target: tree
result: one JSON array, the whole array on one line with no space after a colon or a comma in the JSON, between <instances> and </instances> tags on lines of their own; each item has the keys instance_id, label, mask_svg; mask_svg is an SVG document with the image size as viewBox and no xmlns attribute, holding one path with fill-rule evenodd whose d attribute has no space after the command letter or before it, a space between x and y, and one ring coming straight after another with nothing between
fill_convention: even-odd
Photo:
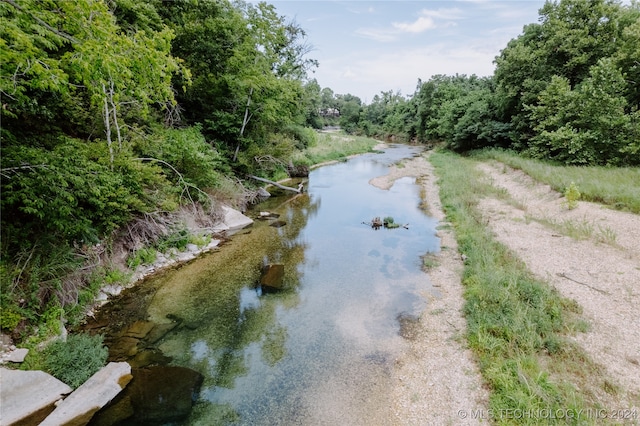
<instances>
[{"instance_id":1,"label":"tree","mask_svg":"<svg viewBox=\"0 0 640 426\"><path fill-rule=\"evenodd\" d=\"M568 78L555 76L546 89L542 92L538 103L529 107L533 119L538 123L535 128L537 135L533 138L529 152L538 157L549 158L571 164L618 164L630 161L624 154L637 132L629 115L624 112L627 104L623 91L625 84L622 74L611 59L603 59L590 69L590 74L576 89L572 90Z\"/></svg>"}]
</instances>

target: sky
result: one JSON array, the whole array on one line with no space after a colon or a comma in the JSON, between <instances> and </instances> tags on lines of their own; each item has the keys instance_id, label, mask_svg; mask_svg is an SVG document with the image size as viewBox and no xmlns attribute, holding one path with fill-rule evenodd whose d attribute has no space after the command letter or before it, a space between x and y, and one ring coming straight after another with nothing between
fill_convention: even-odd
<instances>
[{"instance_id":1,"label":"sky","mask_svg":"<svg viewBox=\"0 0 640 426\"><path fill-rule=\"evenodd\" d=\"M538 22L538 11L544 4L544 0L527 0L493 1L489 0L443 1L424 0L420 1L364 0L348 1L326 0L266 0L274 6L279 14L295 21L307 34L306 42L313 48L307 56L319 61L319 67L309 76L316 79L322 88L329 87L336 94L352 94L369 104L375 95L391 90L405 96L414 94L419 79L426 81L436 74L454 75L459 74L486 76L493 75L495 58L509 41L522 33L524 25Z\"/></svg>"}]
</instances>

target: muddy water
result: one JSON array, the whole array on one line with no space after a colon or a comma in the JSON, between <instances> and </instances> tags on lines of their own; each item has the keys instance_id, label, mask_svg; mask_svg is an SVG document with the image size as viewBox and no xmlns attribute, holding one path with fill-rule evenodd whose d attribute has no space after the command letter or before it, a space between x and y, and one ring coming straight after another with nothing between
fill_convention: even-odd
<instances>
[{"instance_id":1,"label":"muddy water","mask_svg":"<svg viewBox=\"0 0 640 426\"><path fill-rule=\"evenodd\" d=\"M152 345L171 361L171 365L188 367L202 373L204 380L190 416L182 424L194 425L231 424L254 425L348 425L392 424L390 405L391 371L398 354L406 348L406 328L424 309L423 292L430 291L428 276L421 271L421 255L439 249L435 231L436 221L420 210L420 191L413 178L402 178L389 190L380 190L368 184L370 178L386 174L388 165L419 153L417 148L395 145L380 154L367 154L345 162L316 169L309 177L308 194L295 196L284 195L259 206L259 210L277 213L284 226L274 228L272 220L257 220L252 227L235 236L217 251L145 284L144 303L132 304L145 312L139 316L157 324L170 324L178 319L181 324ZM281 263L285 265L284 289L277 292L263 292L257 284L264 263ZM397 223L408 224L408 228L374 230L365 224L375 217L392 216Z\"/></svg>"}]
</instances>

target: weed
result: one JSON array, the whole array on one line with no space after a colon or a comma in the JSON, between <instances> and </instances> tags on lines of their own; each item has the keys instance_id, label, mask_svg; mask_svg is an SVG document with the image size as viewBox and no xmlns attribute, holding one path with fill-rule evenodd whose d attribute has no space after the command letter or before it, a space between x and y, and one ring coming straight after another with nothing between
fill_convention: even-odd
<instances>
[{"instance_id":1,"label":"weed","mask_svg":"<svg viewBox=\"0 0 640 426\"><path fill-rule=\"evenodd\" d=\"M134 269L141 265L147 265L151 264L156 260L157 252L155 248L143 248L136 251L128 257L127 262L127 267Z\"/></svg>"},{"instance_id":2,"label":"weed","mask_svg":"<svg viewBox=\"0 0 640 426\"><path fill-rule=\"evenodd\" d=\"M196 235L192 234L189 238L189 243L197 245L200 248L207 246L211 241L211 236L207 235Z\"/></svg>"},{"instance_id":3,"label":"weed","mask_svg":"<svg viewBox=\"0 0 640 426\"><path fill-rule=\"evenodd\" d=\"M594 231L593 223L585 219L578 221L567 219L560 221L544 218L546 219L533 219L538 222L549 227L562 234L577 240L582 240L592 238Z\"/></svg>"},{"instance_id":4,"label":"weed","mask_svg":"<svg viewBox=\"0 0 640 426\"><path fill-rule=\"evenodd\" d=\"M607 244L611 245L615 244L617 239L617 235L615 231L611 228L606 226L598 226L597 241Z\"/></svg>"},{"instance_id":5,"label":"weed","mask_svg":"<svg viewBox=\"0 0 640 426\"><path fill-rule=\"evenodd\" d=\"M108 350L103 344L103 336L99 335L91 336L87 334L75 334L69 335L66 342L58 339L47 345L42 354L43 358L44 369L58 379L72 387L76 388L82 384L97 371L105 365L108 355Z\"/></svg>"},{"instance_id":6,"label":"weed","mask_svg":"<svg viewBox=\"0 0 640 426\"><path fill-rule=\"evenodd\" d=\"M440 265L440 262L436 253L428 253L423 256L422 257L423 264L423 268L425 271L429 271L434 269Z\"/></svg>"},{"instance_id":7,"label":"weed","mask_svg":"<svg viewBox=\"0 0 640 426\"><path fill-rule=\"evenodd\" d=\"M572 181L569 186L564 189L564 194L566 201L567 208L570 210L575 209L578 205L578 201L581 196L581 194L576 184Z\"/></svg>"}]
</instances>

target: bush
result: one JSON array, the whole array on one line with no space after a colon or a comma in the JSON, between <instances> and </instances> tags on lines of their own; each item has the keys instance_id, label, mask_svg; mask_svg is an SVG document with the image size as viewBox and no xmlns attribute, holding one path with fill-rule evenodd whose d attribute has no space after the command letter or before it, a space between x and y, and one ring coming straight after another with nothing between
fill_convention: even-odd
<instances>
[{"instance_id":1,"label":"bush","mask_svg":"<svg viewBox=\"0 0 640 426\"><path fill-rule=\"evenodd\" d=\"M43 364L43 368L50 374L75 389L82 384L105 365L108 357L108 350L103 344L103 336L99 335L91 336L87 334L77 334L73 335L69 335L67 341L55 340L46 347L43 352L44 359Z\"/></svg>"},{"instance_id":2,"label":"bush","mask_svg":"<svg viewBox=\"0 0 640 426\"><path fill-rule=\"evenodd\" d=\"M317 135L316 131L310 128L297 125L290 125L285 128L284 133L289 136L296 140L296 148L300 150L304 150L306 148L314 146L317 144Z\"/></svg>"},{"instance_id":3,"label":"bush","mask_svg":"<svg viewBox=\"0 0 640 426\"><path fill-rule=\"evenodd\" d=\"M134 149L140 156L163 161L171 165L173 169L162 163L162 167L166 174L174 179L176 169L186 181L202 189L215 187L220 179L220 174L228 171L228 167L219 152L207 143L201 132L200 125L182 129L172 129L156 128L153 137L136 139Z\"/></svg>"}]
</instances>

